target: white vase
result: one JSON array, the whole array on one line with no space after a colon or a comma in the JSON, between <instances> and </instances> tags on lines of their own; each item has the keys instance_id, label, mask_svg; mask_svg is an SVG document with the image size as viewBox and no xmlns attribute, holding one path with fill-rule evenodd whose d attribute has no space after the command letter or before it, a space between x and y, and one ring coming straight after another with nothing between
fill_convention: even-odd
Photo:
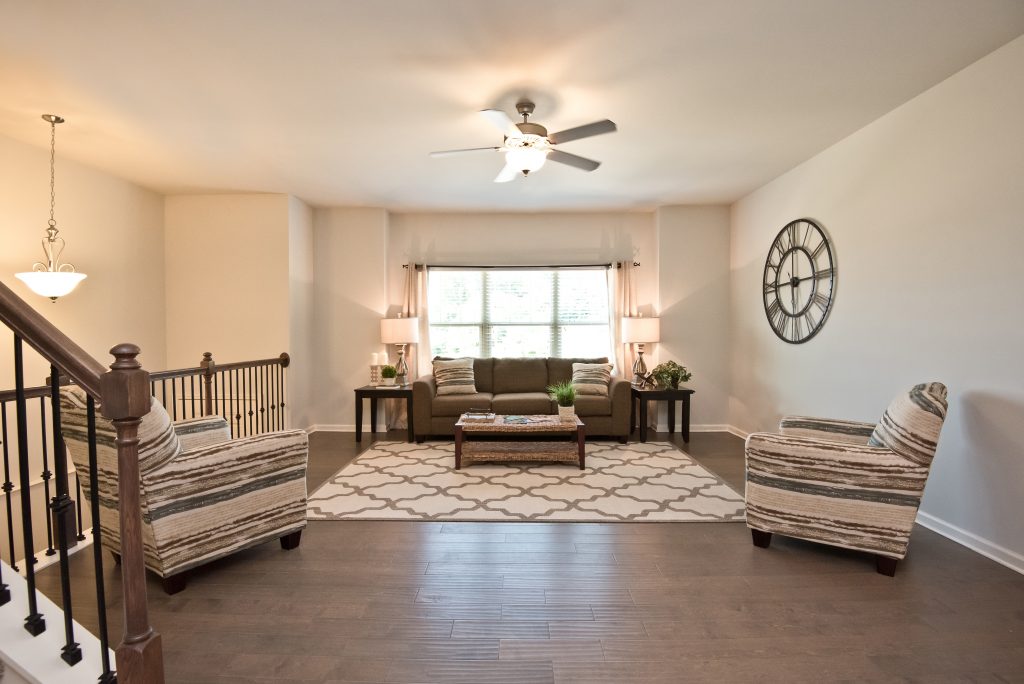
<instances>
[{"instance_id":1,"label":"white vase","mask_svg":"<svg viewBox=\"0 0 1024 684\"><path fill-rule=\"evenodd\" d=\"M574 406L564 406L558 405L558 414L561 422L575 422L575 410Z\"/></svg>"},{"instance_id":2,"label":"white vase","mask_svg":"<svg viewBox=\"0 0 1024 684\"><path fill-rule=\"evenodd\" d=\"M393 378L382 378L382 384L385 386L391 386L395 385L397 379Z\"/></svg>"}]
</instances>

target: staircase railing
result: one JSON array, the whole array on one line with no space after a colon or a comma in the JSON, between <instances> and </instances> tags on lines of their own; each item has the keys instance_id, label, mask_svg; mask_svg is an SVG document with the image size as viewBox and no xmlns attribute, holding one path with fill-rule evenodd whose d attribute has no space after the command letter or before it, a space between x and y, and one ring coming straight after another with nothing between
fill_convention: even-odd
<instances>
[{"instance_id":1,"label":"staircase railing","mask_svg":"<svg viewBox=\"0 0 1024 684\"><path fill-rule=\"evenodd\" d=\"M67 453L61 436L59 386L71 380L87 392L91 519L99 521L96 462L95 402L99 401L103 415L112 421L117 432L119 505L121 537L121 570L124 598L124 635L115 652L117 675L109 664L100 524L92 524L93 551L102 669L99 682L163 683L162 639L149 623L142 544L142 525L139 501L138 426L149 409L149 396L156 396L176 420L218 413L227 419L234 437L285 428L285 370L291 361L286 353L275 358L218 365L207 352L197 367L148 374L138 362L139 348L127 343L110 350L115 359L108 370L0 282L0 320L13 332L15 389L0 392L0 441L3 451L3 495L10 564L15 565L15 514L19 514L29 606L24 628L35 637L48 627L37 607L35 582L36 544L30 474L28 424L32 405L38 403L37 412L32 410L33 431L41 435L36 445L42 457L41 481L46 505L46 555L60 558L60 582L65 634L60 656L69 666L81 661L81 649L75 640L71 586L68 562L68 550L84 538L80 483L75 476L75 498L71 496ZM47 386L25 387L24 345L34 348L50 365L50 380ZM8 600L7 586L0 575L0 606ZM11 449L9 436L16 433L16 449ZM17 471L18 487L12 480L12 469ZM11 468L11 457L16 457L17 468Z\"/></svg>"},{"instance_id":2,"label":"staircase railing","mask_svg":"<svg viewBox=\"0 0 1024 684\"><path fill-rule=\"evenodd\" d=\"M24 620L24 628L35 637L47 629L37 606L34 561L35 555L30 492L26 389L24 367L24 347L25 343L51 364L51 379L66 374L89 395L90 461L95 459L94 401L101 400L102 414L114 423L118 456L119 507L124 605L124 635L115 652L118 680L130 684L160 684L164 681L161 637L149 623L143 554L139 483L137 430L143 416L149 411L149 376L138 361L139 347L127 343L112 348L115 361L108 370L8 288L0 282L0 319L13 333L14 370L22 528L29 613ZM58 551L60 558L61 590L64 614L65 644L60 657L72 666L83 656L75 638L68 561L69 503L66 452L59 427L59 382L52 382L53 444L55 495L50 505L55 522ZM94 551L98 579L103 577L99 539ZM107 661L100 680L114 681ZM0 577L0 591L8 588ZM91 501L98 501L97 492L92 492ZM91 486L96 487L96 478L91 478Z\"/></svg>"}]
</instances>

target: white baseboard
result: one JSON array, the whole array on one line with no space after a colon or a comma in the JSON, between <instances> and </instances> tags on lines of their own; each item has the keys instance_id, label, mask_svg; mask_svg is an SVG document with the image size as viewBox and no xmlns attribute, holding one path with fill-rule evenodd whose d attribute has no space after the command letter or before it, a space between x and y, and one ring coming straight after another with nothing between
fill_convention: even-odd
<instances>
[{"instance_id":1,"label":"white baseboard","mask_svg":"<svg viewBox=\"0 0 1024 684\"><path fill-rule=\"evenodd\" d=\"M927 528L1019 573L1024 574L1024 555L1001 546L993 542L922 511L918 511L917 522Z\"/></svg>"},{"instance_id":2,"label":"white baseboard","mask_svg":"<svg viewBox=\"0 0 1024 684\"><path fill-rule=\"evenodd\" d=\"M322 432L355 432L355 425L333 424L311 424L306 430L307 433Z\"/></svg>"}]
</instances>

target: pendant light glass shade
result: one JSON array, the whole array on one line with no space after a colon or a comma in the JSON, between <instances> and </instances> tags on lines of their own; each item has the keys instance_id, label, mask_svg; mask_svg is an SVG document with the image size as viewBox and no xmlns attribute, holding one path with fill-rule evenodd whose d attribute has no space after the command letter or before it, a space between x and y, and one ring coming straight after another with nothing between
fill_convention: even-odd
<instances>
[{"instance_id":1,"label":"pendant light glass shade","mask_svg":"<svg viewBox=\"0 0 1024 684\"><path fill-rule=\"evenodd\" d=\"M88 276L76 272L73 264L60 262L60 257L65 247L65 240L60 237L54 217L55 199L55 124L63 123L65 119L56 115L46 114L41 117L51 125L50 186L51 194L50 215L46 237L41 241L46 261L34 263L31 271L17 273L16 277L24 282L35 293L49 298L53 301L72 292L79 283Z\"/></svg>"}]
</instances>

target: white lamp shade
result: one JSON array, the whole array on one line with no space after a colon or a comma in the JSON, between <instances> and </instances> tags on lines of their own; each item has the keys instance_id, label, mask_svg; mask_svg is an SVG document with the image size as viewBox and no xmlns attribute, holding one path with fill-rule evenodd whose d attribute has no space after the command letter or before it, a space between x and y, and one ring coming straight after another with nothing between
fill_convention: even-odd
<instances>
[{"instance_id":1,"label":"white lamp shade","mask_svg":"<svg viewBox=\"0 0 1024 684\"><path fill-rule=\"evenodd\" d=\"M406 344L419 342L419 317L412 317L409 318L382 319L380 322L381 336L381 342L385 344Z\"/></svg>"},{"instance_id":2,"label":"white lamp shade","mask_svg":"<svg viewBox=\"0 0 1024 684\"><path fill-rule=\"evenodd\" d=\"M87 276L81 273L61 271L32 271L14 274L21 280L36 294L54 299L69 294Z\"/></svg>"},{"instance_id":3,"label":"white lamp shade","mask_svg":"<svg viewBox=\"0 0 1024 684\"><path fill-rule=\"evenodd\" d=\"M622 317L621 322L622 343L645 343L658 342L660 339L660 318Z\"/></svg>"}]
</instances>

